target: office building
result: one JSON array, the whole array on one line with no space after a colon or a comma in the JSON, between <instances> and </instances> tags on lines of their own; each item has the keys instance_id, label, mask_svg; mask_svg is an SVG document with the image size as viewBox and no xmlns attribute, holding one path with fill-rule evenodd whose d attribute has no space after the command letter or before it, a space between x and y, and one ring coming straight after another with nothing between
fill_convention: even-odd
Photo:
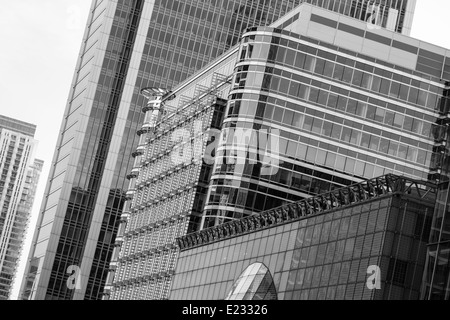
<instances>
[{"instance_id":1,"label":"office building","mask_svg":"<svg viewBox=\"0 0 450 320\"><path fill-rule=\"evenodd\" d=\"M0 170L1 174L0 187L0 300L7 300L10 296L13 282L15 278L27 226L30 217L37 185L43 164L42 160L34 159L34 154L37 142L34 138L36 126L25 122L4 116L0 116Z\"/></svg>"},{"instance_id":2,"label":"office building","mask_svg":"<svg viewBox=\"0 0 450 320\"><path fill-rule=\"evenodd\" d=\"M386 175L291 204L184 236L178 239L181 250L169 299L186 300L216 300L221 299L236 300L419 300L430 230L425 221L432 219L437 188L436 184L412 180L394 175Z\"/></svg>"},{"instance_id":3,"label":"office building","mask_svg":"<svg viewBox=\"0 0 450 320\"><path fill-rule=\"evenodd\" d=\"M305 112L298 122L290 124L311 131L309 142L302 134L298 139L289 132L280 135L282 149L278 152L297 158L297 153L314 166L307 169L319 178L331 167L335 173L342 172L363 178L369 178L373 167L375 175L390 173L404 174L412 178L436 181L440 184L433 220L427 223L431 230L425 276L426 281L420 297L424 299L449 299L449 274L448 237L449 231L448 144L450 63L449 50L395 34L390 42L383 30L362 32L342 25L343 20L330 19L313 14L310 19L323 26L316 28L309 27L308 31L300 34L313 38L311 43L321 40L339 46L338 51L352 50L355 57L354 63L337 56L335 60L329 55L330 51L318 49L316 58L307 57L316 49L305 49L305 58L296 54L294 68L309 69L306 73L297 76L284 68L272 69L273 65L265 65L265 69L257 63L244 63L236 69L243 74L238 79L235 87L245 89L249 83L259 91L271 90L276 87L287 107L291 101L285 100L284 96L302 96L314 105L323 105L328 109L336 107L338 123L329 124L333 119L328 112L322 113L316 108ZM222 187L224 179L230 180L230 175L223 174L236 169L224 162L220 169L215 167L212 178L212 185L207 209L202 226L209 227L251 213L259 206L263 210L282 204L288 192L279 193L280 189L271 185L251 184L247 193L256 193L255 200L250 199L249 205L243 203L246 183L228 182L231 187ZM268 41L265 48L257 43L271 36L269 29L255 28L256 33L249 32L248 44L243 45L242 61L256 61L262 58L250 58L260 54L285 66L287 62L293 62L294 55L281 46L280 61L276 61L278 53L273 43L278 43L277 38ZM236 115L229 126L234 131L233 126L247 128L235 118L260 117L264 122L267 117L261 103L265 98L248 90L236 90L237 110L244 102L244 111L230 111ZM305 169L294 164L294 172L270 177L275 181L292 187L300 172L304 178ZM279 106L283 104L277 96L273 118L284 125L292 119L289 115L284 121L285 116L299 107L290 108L280 111ZM306 177L305 186L296 185L299 190L310 192L325 183L322 179ZM334 87L335 83L316 78L310 79L307 75L316 73L322 78L335 79L353 88L360 87L357 91ZM334 161L332 151L340 133L340 140L359 148L339 148ZM348 121L355 116L374 123L384 124L374 131L375 126ZM332 28L353 34L340 39L340 31L332 32ZM240 175L246 170L240 167L233 180L241 180ZM257 175L254 180L268 180L262 175ZM366 61L374 61L383 67L379 68ZM333 130L342 126L342 131L334 135ZM218 155L228 154L226 146ZM363 42L358 41L356 35L366 38ZM289 48L292 39L284 38ZM377 95L360 96L372 91ZM298 32L300 28L293 26L289 29ZM273 93L265 99L274 101ZM390 44L389 54L383 47ZM263 75L254 75L254 70L259 71ZM346 101L340 108L338 103L342 100ZM333 60L340 63L330 66ZM293 140L301 141L291 146ZM214 185L216 172L218 184ZM332 138L322 141L323 136ZM228 104L234 105L232 97ZM245 211L237 212L239 206ZM284 42L281 34L279 43ZM348 67L353 64L355 71Z\"/></svg>"},{"instance_id":4,"label":"office building","mask_svg":"<svg viewBox=\"0 0 450 320\"><path fill-rule=\"evenodd\" d=\"M141 126L145 117L141 110L145 98L140 95L140 89L146 87L170 89L238 42L242 30L251 25L268 25L295 7L301 0L251 1L233 0L191 1L93 0L53 159L38 222L38 231L35 235L28 259L24 279L33 279L32 290L26 294L22 293L23 299L101 299L121 215L127 195L128 183L126 177L133 169L134 161L130 156L137 148L139 141L136 132ZM68 285L67 281L74 277L79 279L79 286Z\"/></svg>"},{"instance_id":5,"label":"office building","mask_svg":"<svg viewBox=\"0 0 450 320\"><path fill-rule=\"evenodd\" d=\"M212 132L220 132L221 125L227 101L221 97L227 96L230 88L230 78L223 75L232 73L235 53L220 58L221 62L196 75L197 81L182 83L175 92L162 92L153 88L144 90L150 101L142 108L146 115L144 123L138 133L141 141L135 153L135 166L129 175L130 183L127 193L129 197L124 209L111 264L111 271L107 280L105 299L167 299L178 252L174 239L185 234L198 230L214 158L210 155L209 161L203 161L204 150L213 144ZM177 109L175 113L167 113L171 109Z\"/></svg>"},{"instance_id":6,"label":"office building","mask_svg":"<svg viewBox=\"0 0 450 320\"><path fill-rule=\"evenodd\" d=\"M433 220L430 225L431 229L431 235L428 248L426 271L424 278L425 282L421 298L427 300L450 300L450 258L449 254L450 250L449 244L450 236L450 214L449 209L450 199L449 176L450 178L449 163L450 156L448 146L448 138L445 145L440 148L443 155L443 163L437 198ZM448 115L449 111L448 104L443 113L442 121L449 129L449 119ZM450 137L450 132L447 132L447 137Z\"/></svg>"},{"instance_id":7,"label":"office building","mask_svg":"<svg viewBox=\"0 0 450 320\"><path fill-rule=\"evenodd\" d=\"M176 141L169 143L176 128L172 123L166 123L166 118L155 118L154 110L160 110L163 99L166 105L162 107L168 112L175 110L186 110L179 112L190 114L204 93L213 91L220 81L216 81L210 71L222 68L225 62L229 66L229 58L237 60L238 48L234 47L223 56L204 68L193 77L188 79L172 92L162 91L157 108L153 105L156 98L150 98L150 107L143 103L143 110L146 115L140 134L141 143L135 153L135 166L130 172L130 181L129 194L134 198L125 205L119 235L116 240L117 248L112 258L111 271L106 287L107 299L166 299L176 260L175 236L180 234L194 231L203 225L207 227L230 219L234 219L281 204L281 201L292 202L314 194L349 184L355 181L362 181L363 177L351 174L339 173L334 178L327 172L315 187L307 186L308 192L297 192L277 186L278 198L268 201L265 205L265 197L252 208L255 197L251 193L246 200L247 187L242 185L243 194L236 197L237 192L231 198L250 203L245 210L233 208L235 215L217 214L221 207L216 208L215 197L228 202L228 195L220 195L222 187L210 186L208 195L205 200L205 181L209 181L210 173L199 178L198 173L202 171L200 163L194 164L195 169L183 168L184 177L181 181L182 185L193 183L201 186L189 186L190 194L182 203L174 194L174 190L180 192L179 168L176 164L170 163L171 153ZM304 4L301 11L299 6L273 25L279 28L285 28L310 20L312 6ZM365 30L374 26L360 21L362 16L354 16L359 19L345 17L349 23L356 23ZM159 122L160 131L147 137L143 133L151 132L150 128L154 128L153 121ZM223 79L234 75L228 68L216 73ZM329 14L332 18L341 19L341 15L317 8L320 13ZM192 98L176 103L168 100L181 95ZM215 109L215 102L202 102L205 108ZM198 88L197 93L184 93L189 86ZM223 89L222 99L228 96L229 86L224 85L227 89ZM307 179L313 180L312 169L310 174L305 175L305 185ZM191 120L189 131L195 135L195 129ZM201 214L206 203L206 216ZM198 131L210 129L210 125L206 124L205 128ZM342 43L346 33L339 39ZM386 31L392 38L394 33ZM156 92L164 88L153 88ZM222 183L212 179L212 183ZM368 174L372 178L375 172ZM320 182L325 186L320 189ZM266 185L262 184L260 192ZM146 146L147 138L151 139ZM351 16L352 12L344 12ZM313 166L307 165L307 170ZM301 179L296 182L300 184Z\"/></svg>"},{"instance_id":8,"label":"office building","mask_svg":"<svg viewBox=\"0 0 450 320\"><path fill-rule=\"evenodd\" d=\"M203 217L202 229L304 198L332 190L337 187L390 173L422 180L440 181L445 160L444 152L447 136L445 120L449 104L448 91L450 76L450 51L409 37L381 29L374 31L365 23L315 7L303 4L279 21L285 30L266 27L251 28L244 33L222 130L222 140L217 152ZM278 142L275 152L279 156L271 171L261 172L264 161L256 161L254 149L258 147L257 136L260 130L274 133Z\"/></svg>"}]
</instances>

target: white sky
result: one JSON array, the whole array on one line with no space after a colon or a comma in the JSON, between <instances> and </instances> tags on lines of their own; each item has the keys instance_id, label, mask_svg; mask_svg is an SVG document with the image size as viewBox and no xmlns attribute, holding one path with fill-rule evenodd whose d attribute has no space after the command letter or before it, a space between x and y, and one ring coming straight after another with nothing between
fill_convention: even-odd
<instances>
[{"instance_id":1,"label":"white sky","mask_svg":"<svg viewBox=\"0 0 450 320\"><path fill-rule=\"evenodd\" d=\"M37 218L47 180L49 170L78 55L91 2L90 0L0 0L1 5L0 18L0 114L38 125L35 137L39 142L36 157L45 161L33 208L33 212L13 292L12 299L17 297ZM445 47L450 49L450 38L447 30L450 8L450 0L417 0L416 12L413 25L412 37Z\"/></svg>"}]
</instances>

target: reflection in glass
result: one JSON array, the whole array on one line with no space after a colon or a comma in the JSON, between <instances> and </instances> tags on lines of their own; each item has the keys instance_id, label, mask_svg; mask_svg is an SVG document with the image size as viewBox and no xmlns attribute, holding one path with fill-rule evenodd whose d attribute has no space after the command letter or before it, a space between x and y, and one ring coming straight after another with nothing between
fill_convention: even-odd
<instances>
[{"instance_id":1,"label":"reflection in glass","mask_svg":"<svg viewBox=\"0 0 450 320\"><path fill-rule=\"evenodd\" d=\"M261 263L254 263L248 267L242 272L225 299L226 300L277 300L277 294L271 273L265 265Z\"/></svg>"}]
</instances>

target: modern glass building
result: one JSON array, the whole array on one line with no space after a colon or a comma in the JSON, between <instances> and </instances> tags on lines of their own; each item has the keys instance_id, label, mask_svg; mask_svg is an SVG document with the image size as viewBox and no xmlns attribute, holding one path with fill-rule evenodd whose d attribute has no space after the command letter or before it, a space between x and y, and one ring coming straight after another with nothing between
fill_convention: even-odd
<instances>
[{"instance_id":1,"label":"modern glass building","mask_svg":"<svg viewBox=\"0 0 450 320\"><path fill-rule=\"evenodd\" d=\"M425 277L425 285L422 294L422 299L433 300L450 300L450 220L450 197L449 178L450 176L448 140L446 140L445 147L440 147L443 154L443 165L436 204L435 212L431 227L431 234L428 252L427 265ZM448 126L450 121L448 104L442 115L442 122ZM449 132L446 137L450 137Z\"/></svg>"},{"instance_id":2,"label":"modern glass building","mask_svg":"<svg viewBox=\"0 0 450 320\"><path fill-rule=\"evenodd\" d=\"M32 290L22 293L22 299L98 299L102 296L122 211L127 197L128 181L126 177L133 168L134 160L130 155L136 150L140 139L136 134L145 119L141 109L145 98L140 95L140 89L145 87L172 88L239 41L242 30L251 25L268 25L295 7L301 0L232 0L191 1L93 0L91 9L61 127L46 189L24 279L33 279ZM80 286L66 285L69 278L80 279Z\"/></svg>"},{"instance_id":3,"label":"modern glass building","mask_svg":"<svg viewBox=\"0 0 450 320\"><path fill-rule=\"evenodd\" d=\"M169 299L180 300L216 300L221 299L244 300L419 300L430 230L428 221L432 218L436 197L437 185L392 175L387 175L254 215L184 236L177 240L181 250Z\"/></svg>"},{"instance_id":4,"label":"modern glass building","mask_svg":"<svg viewBox=\"0 0 450 320\"><path fill-rule=\"evenodd\" d=\"M375 30L365 23L315 7L303 4L277 22L283 28L258 27L250 28L243 35L219 145L201 227L208 228L233 219L238 219L294 201L388 173L403 175L416 179L434 181L441 180L447 134L446 117L449 104L448 93L450 74L450 51L412 38L382 29ZM270 170L263 170L266 164L263 158L256 158L257 151L268 147L259 135L261 131L270 133L277 147L274 153L278 155Z\"/></svg>"},{"instance_id":5,"label":"modern glass building","mask_svg":"<svg viewBox=\"0 0 450 320\"><path fill-rule=\"evenodd\" d=\"M10 298L13 281L15 280L17 267L23 244L26 230L30 216L38 181L42 170L43 160L34 159L34 154L37 142L34 138L36 126L25 122L0 115L0 171L1 175L0 184L0 301Z\"/></svg>"},{"instance_id":6,"label":"modern glass building","mask_svg":"<svg viewBox=\"0 0 450 320\"><path fill-rule=\"evenodd\" d=\"M135 153L135 164L129 175L130 181L128 192L131 199L126 203L111 265L111 270L105 291L107 299L163 299L167 296L176 261L177 251L175 245L175 236L198 229L205 202L210 201L205 197L210 175L210 165L204 173L201 164L193 163L182 168L171 162L170 154L177 143L175 139L171 139L174 132L186 131L188 136L195 135L195 125L191 118L187 117L184 124L172 124L173 120L162 118L155 118L154 106L148 107L144 104L143 110L146 115L143 126L139 131L140 141ZM233 73L229 68L231 58L237 61L237 47L228 52L225 58L217 60L203 69L193 77L186 80L180 87L176 87L167 97L183 97L176 103L166 101L165 111L182 110L180 117L194 107L206 91L213 91L218 84L216 75L211 77L210 70L223 69L216 74L224 80ZM312 3L360 20L367 21L367 4L344 1L321 3ZM382 27L407 33L414 8L414 2L383 3L384 5L401 8L396 29L387 25L387 20L382 23ZM289 26L294 20L289 13L289 18L283 18L276 22L275 26L282 28ZM341 176L335 186L349 185L353 180ZM197 132L212 129L208 122L212 120L216 127L221 121L209 118L205 127ZM290 201L301 199L304 195L288 194L286 198ZM151 132L154 126L149 123L158 120L158 132ZM228 96L229 85L224 85L222 98ZM186 195L176 194L186 187L189 191ZM196 87L193 93L185 93L188 87ZM208 102L202 103L210 109L216 104ZM389 15L388 10L384 10L386 20ZM237 215L242 216L242 212L237 209ZM208 217L206 223L210 223L212 217ZM223 70L224 62L228 66ZM297 8L295 16L299 17Z\"/></svg>"},{"instance_id":7,"label":"modern glass building","mask_svg":"<svg viewBox=\"0 0 450 320\"><path fill-rule=\"evenodd\" d=\"M165 96L163 105L155 109L152 98L148 107L141 97L134 100L144 106L143 126L138 128L139 142L134 153L134 164L127 173L130 180L120 226L112 259L111 270L106 287L106 299L166 299L176 260L175 237L199 229L211 171L212 164L190 163L182 168L172 161L170 154L178 139L172 139L174 132L190 135L203 134L210 129L220 129L223 115L211 110L222 107L223 100L219 103L211 101L205 93L215 91L220 86L221 98L227 97L230 87L227 82L237 57L236 47L186 81ZM224 38L216 33L217 46L212 48L211 56L222 53L224 49L236 43L241 30L252 24L266 25L302 1L289 2L273 1L241 1L232 11L231 15L218 16L220 21L224 20L234 31ZM376 21L380 27L408 34L416 1L402 1L398 2L380 1L374 10L378 15ZM370 7L366 2L350 1L310 1L315 5L364 21L368 20ZM160 67L164 65L159 59L161 66L156 70L147 63L145 70L150 71L139 83L142 88L147 85L161 93L175 83L168 80L181 76ZM190 51L192 47L179 38L176 44L188 50L178 57L176 53L173 62L189 63L198 53L209 52L209 47L193 43L195 55ZM167 23L171 26L191 29L189 19L179 24L176 15L168 18L159 17L162 24ZM211 34L208 28L202 28L194 23L192 33L203 32L207 40ZM166 7L164 14L180 10L179 4L175 1L172 7ZM225 9L233 7L232 3L211 1L211 5L219 5ZM179 110L178 114L166 118L159 110L163 106L168 113ZM162 55L172 58L172 52L166 50L163 42ZM155 72L159 82L144 82L145 77L155 77ZM207 146L194 143L193 148L198 147L202 154ZM153 39L149 52L158 50ZM154 132L155 126L151 122L158 122L158 129ZM190 6L186 6L184 12L190 12ZM211 17L203 11L208 22ZM198 121L204 122L197 128ZM193 121L192 111L197 119ZM198 102L204 107L197 107ZM181 78L187 76L182 72ZM204 15L198 12L198 17Z\"/></svg>"},{"instance_id":8,"label":"modern glass building","mask_svg":"<svg viewBox=\"0 0 450 320\"><path fill-rule=\"evenodd\" d=\"M220 97L226 97L230 89L230 78L225 75L233 72L237 47L231 53L220 58L218 62L213 63L214 68L207 68L196 74L196 81L185 81L172 92L167 92L160 89L150 88L142 90L149 100L142 109L145 114L145 120L139 132L140 143L135 153L135 165L129 175L130 183L127 193L129 198L125 205L113 255L104 298L117 300L128 299L167 299L178 254L175 238L198 230L213 163L213 155L209 155L209 161L203 161L203 153L214 143L214 133L219 133L227 101ZM178 110L171 113L167 110Z\"/></svg>"}]
</instances>

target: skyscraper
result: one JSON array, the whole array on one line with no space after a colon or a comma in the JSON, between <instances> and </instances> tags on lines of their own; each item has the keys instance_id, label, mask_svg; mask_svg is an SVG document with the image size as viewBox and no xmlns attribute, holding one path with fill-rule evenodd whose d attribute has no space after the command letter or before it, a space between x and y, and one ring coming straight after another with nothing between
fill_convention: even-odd
<instances>
[{"instance_id":1,"label":"skyscraper","mask_svg":"<svg viewBox=\"0 0 450 320\"><path fill-rule=\"evenodd\" d=\"M25 277L34 279L33 290L23 298L36 299L98 299L102 293L128 185L126 175L131 171L134 161L129 156L137 147L139 138L135 134L144 119L139 107L144 103L144 98L139 96L139 88L150 87L171 88L235 44L246 27L253 25L268 25L295 7L301 0L282 1L278 0L215 0L196 2L187 1L93 0L82 45L64 115L38 222L38 227L29 256ZM394 24L399 31L408 32L411 0L399 1L376 1L398 10L399 14ZM322 6L330 6L334 9L365 20L358 1L312 1ZM79 289L68 288L67 281L72 275L82 281ZM387 11L380 10L384 15Z\"/></svg>"},{"instance_id":2,"label":"skyscraper","mask_svg":"<svg viewBox=\"0 0 450 320\"><path fill-rule=\"evenodd\" d=\"M429 180L440 184L434 216L429 214L416 220L421 227L417 232L428 244L427 266L421 297L428 299L449 299L449 257L448 253L449 215L449 166L449 118L450 50L411 38L379 30L374 30L360 23L331 15L315 8L309 14L305 7L298 17L294 11L286 16L285 30L266 28L251 28L244 34L223 128L227 138L218 151L205 210L203 227L208 228L253 213L258 209L265 210L282 204L293 195L304 196L296 192L312 194L336 189L332 184L341 179L359 179L387 173L401 174L419 180ZM248 162L240 166L233 163L233 133L248 128L258 129L272 127L280 130L280 165L276 175L261 174L257 166L252 168ZM404 274L412 271L403 264Z\"/></svg>"},{"instance_id":3,"label":"skyscraper","mask_svg":"<svg viewBox=\"0 0 450 320\"><path fill-rule=\"evenodd\" d=\"M0 170L1 174L0 185L0 300L9 299L11 286L15 276L19 257L21 252L25 234L33 203L37 185L43 164L42 160L34 159L34 153L37 143L34 137L36 126L31 124L4 116L0 116Z\"/></svg>"},{"instance_id":4,"label":"skyscraper","mask_svg":"<svg viewBox=\"0 0 450 320\"><path fill-rule=\"evenodd\" d=\"M176 142L173 138L175 128L186 130L195 135L205 129L196 130L190 113L202 119L201 110L216 109L216 102L207 100L208 95L215 95L216 86L222 81L222 99L228 97L228 90L233 88L226 84L231 74L229 66L237 57L238 51L236 47L190 78L174 89L175 100L166 103L166 109L171 110L179 109L179 118L174 123L172 119L162 117L158 131L152 135L146 136L153 120L149 111L160 109L142 102L143 110L147 115L139 132L141 141L136 151L135 165L130 175L131 181L129 191L132 198L126 205L117 242L121 250L116 249L111 265L113 270L108 281L107 290L112 289L111 299L167 299L167 287L170 283L176 258L175 237L185 232L191 232L199 227L199 218L203 218L202 227L207 227L272 207L284 201L289 202L333 188L349 184L353 181L361 181L363 176L359 177L349 174L338 174L335 179L328 173L323 175L324 180L315 178L311 165L307 165L304 184L309 180L308 193L300 192L281 187L278 182L269 195L276 195L265 204L265 198L255 200L254 192L247 196L249 182L247 178L248 172L223 173L215 172L218 179L213 179L206 196L205 185L211 175L211 167L205 173L199 164L192 161L181 168L170 161L170 154ZM350 2L337 2L314 3L345 14L342 18L354 23L365 24L345 16L349 16L360 20L366 20L361 12L353 9ZM305 15L299 18L298 10L294 10L273 25L278 28L285 28L300 21L306 22L310 18ZM231 114L226 114L229 122L251 128L254 119L249 119L245 124ZM403 16L407 16L410 22L415 2L403 2ZM257 187L257 183L252 183L252 188L262 195L268 192L267 182ZM239 86L241 79L239 70L235 79L235 86ZM245 211L241 206L242 201L249 203ZM214 81L214 69L219 77L219 82ZM338 14L330 13L334 19L342 19ZM233 194L223 193L223 189L232 190ZM218 155L221 160L223 151L218 148ZM293 179L299 187L301 179ZM206 123L206 128L211 129L209 122L210 118ZM234 110L230 102L227 110ZM235 206L231 201L238 201L239 205ZM293 112L285 118L294 117ZM311 188L312 181L318 185ZM227 183L232 183L234 187L228 187ZM221 169L216 163L216 171ZM341 5L327 6L331 3ZM391 31L400 31L393 27ZM351 37L351 31L345 35ZM285 174L282 168L279 172ZM275 100L269 104L276 104ZM373 177L373 172L368 176ZM238 195L239 185L241 190Z\"/></svg>"},{"instance_id":5,"label":"skyscraper","mask_svg":"<svg viewBox=\"0 0 450 320\"><path fill-rule=\"evenodd\" d=\"M135 134L144 119L140 109L145 99L139 95L140 88L147 87L171 88L226 50L237 42L243 29L251 25L267 25L293 8L300 0L280 1L268 1L216 0L196 2L187 1L93 0L57 144L38 220L38 228L31 248L24 279L34 279L31 291L22 297L28 299L98 299L102 294L128 184L126 177L131 170L134 162L130 157L138 145L139 137ZM80 278L80 287L72 288L67 282L69 277Z\"/></svg>"},{"instance_id":6,"label":"skyscraper","mask_svg":"<svg viewBox=\"0 0 450 320\"><path fill-rule=\"evenodd\" d=\"M209 190L202 227L207 228L223 222L281 205L286 201L291 201L325 192L338 186L389 173L409 176L416 179L434 179L442 166L442 153L437 146L445 140L446 128L441 119L447 100L447 78L449 74L446 70L448 51L408 37L380 29L374 30L364 23L315 8L310 12L306 9L287 14L284 31L274 38L269 31L256 29L243 39L236 68L236 73L222 130L227 140L219 147ZM249 130L278 129L280 162L275 174L260 174L260 164L254 165L246 159L242 159L242 165L233 163L236 137L247 131L249 141L254 141ZM244 146L244 140L236 144Z\"/></svg>"},{"instance_id":7,"label":"skyscraper","mask_svg":"<svg viewBox=\"0 0 450 320\"><path fill-rule=\"evenodd\" d=\"M217 239L237 232L234 223L221 224L237 218L240 210L249 215L259 208L278 213L285 218L286 211L269 209L281 204L297 191L315 193L336 190L333 177L356 179L394 172L419 180L428 180L441 184L433 218L434 195L428 203L428 208L417 208L403 220L398 232L412 243L399 251L403 256L383 265L383 277L388 276L390 289L383 298L405 299L421 297L428 299L449 299L448 210L448 171L450 50L421 41L380 30L374 31L363 24L330 14L316 8L305 8L289 13L284 22L285 30L252 27L244 34L223 128L225 140L218 150L210 187L204 226L206 230L182 239L189 246L207 246L182 255L177 271L186 272L175 277L175 289L185 288L184 296L177 295L173 298L206 297L205 290L217 298L231 288L233 282L225 284L229 272L237 277L256 256L269 262L279 271L278 282L286 292L285 298L305 298L315 299L340 295L340 299L369 298L373 293L365 290L364 282L358 291L353 284L327 291L323 286L330 280L330 284L345 284L347 276L365 275L339 265L329 279L330 266L316 266L312 269L286 274L290 264L299 263L299 256L281 253L281 266L280 257L268 258L273 243L264 236L253 246L234 246L239 242L234 235L228 243L217 244ZM233 134L238 129L258 129L274 127L280 130L279 169L275 175L262 174L247 162L240 166L230 159L234 156ZM331 205L322 196L312 202L304 207L314 211ZM428 244L427 268L423 278L416 266L408 266L408 261L420 261L420 270L425 266L424 245ZM321 249L315 249L301 259L313 263L319 259ZM294 238L280 238L282 246L293 245ZM286 226L270 234L279 236L290 228ZM351 195L339 194L340 200L353 201ZM267 215L255 228L267 226ZM415 293L405 290L412 279ZM245 202L249 194L255 194L250 203ZM229 263L242 256L240 264ZM322 226L313 230L324 235ZM242 238L252 241L256 237L247 235ZM411 209L415 206L404 205L402 210ZM239 146L250 149L242 140ZM428 195L421 186L419 194ZM205 276L197 277L196 269ZM371 237L367 245L376 243Z\"/></svg>"}]
</instances>

